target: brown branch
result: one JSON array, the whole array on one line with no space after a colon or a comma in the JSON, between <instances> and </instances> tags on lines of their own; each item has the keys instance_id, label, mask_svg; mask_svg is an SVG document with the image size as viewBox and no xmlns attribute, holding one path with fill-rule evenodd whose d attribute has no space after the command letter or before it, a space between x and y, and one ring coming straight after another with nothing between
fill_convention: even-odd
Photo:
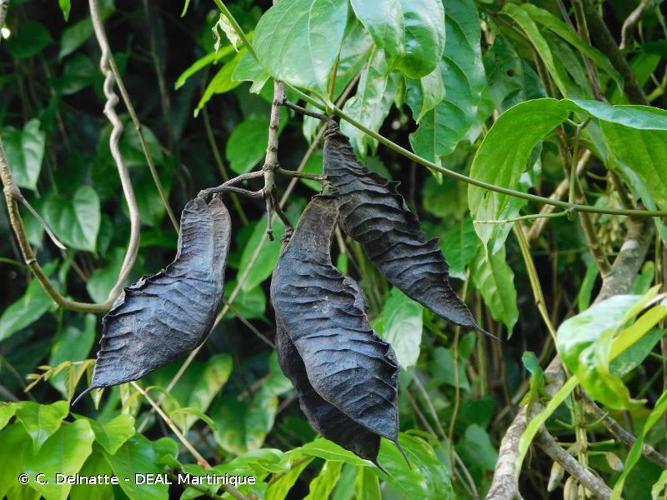
<instances>
[{"instance_id":1,"label":"brown branch","mask_svg":"<svg viewBox=\"0 0 667 500\"><path fill-rule=\"evenodd\" d=\"M583 398L586 403L588 412L596 418L607 430L611 434L619 441L630 447L634 445L636 438L634 435L624 429L618 422L602 409L586 394L582 393ZM663 467L663 469L667 469L667 457L663 455L650 445L645 442L642 447L642 453L646 458Z\"/></svg>"},{"instance_id":2,"label":"brown branch","mask_svg":"<svg viewBox=\"0 0 667 500\"><path fill-rule=\"evenodd\" d=\"M627 293L644 260L653 236L653 226L650 221L639 219L628 219L628 233L626 239L613 264L610 272L603 280L602 287L595 301L599 302L614 295ZM519 471L516 470L516 463L519 451L519 440L526 428L528 422L545 408L538 402L533 402L529 412L527 406L523 406L508 428L501 442L498 461L494 473L492 484L486 498L495 500L519 497L518 480ZM545 371L545 378L546 382L544 390L547 396L552 397L564 384L566 377L560 358L556 355ZM583 484L583 480L577 476L578 480Z\"/></svg>"},{"instance_id":3,"label":"brown branch","mask_svg":"<svg viewBox=\"0 0 667 500\"><path fill-rule=\"evenodd\" d=\"M578 462L575 458L562 448L548 432L542 431L538 436L537 440L540 446L551 459L559 464L591 493L593 498L602 499L607 499L611 498L611 489L599 478Z\"/></svg>"},{"instance_id":4,"label":"brown branch","mask_svg":"<svg viewBox=\"0 0 667 500\"><path fill-rule=\"evenodd\" d=\"M594 42L598 47L609 59L612 64L622 76L624 80L626 92L632 101L638 104L649 105L645 94L638 82L635 75L610 32L607 26L597 13L596 7L592 0L577 0L583 9L589 31Z\"/></svg>"}]
</instances>

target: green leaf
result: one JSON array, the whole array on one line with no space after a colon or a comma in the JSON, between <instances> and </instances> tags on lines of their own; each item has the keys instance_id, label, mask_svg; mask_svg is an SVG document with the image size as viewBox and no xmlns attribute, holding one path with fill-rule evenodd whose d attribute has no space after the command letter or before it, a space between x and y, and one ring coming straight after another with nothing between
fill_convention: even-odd
<instances>
[{"instance_id":1,"label":"green leaf","mask_svg":"<svg viewBox=\"0 0 667 500\"><path fill-rule=\"evenodd\" d=\"M521 175L526 169L533 150L553 129L567 118L568 110L558 100L546 98L523 102L502 114L494 124L482 142L474 157L470 172L471 177L485 182L512 189L517 189ZM504 194L490 191L471 185L468 188L468 203L475 221L498 220L505 220L516 216L523 202ZM475 230L485 246L493 242L492 252L497 251L504 241L511 228L511 224L475 224Z\"/></svg>"},{"instance_id":2,"label":"green leaf","mask_svg":"<svg viewBox=\"0 0 667 500\"><path fill-rule=\"evenodd\" d=\"M11 403L4 402L0 402L0 431L6 426L10 419L14 416L16 409L16 405Z\"/></svg>"},{"instance_id":3,"label":"green leaf","mask_svg":"<svg viewBox=\"0 0 667 500\"><path fill-rule=\"evenodd\" d=\"M523 31L535 49L560 92L565 96L569 96L574 92L573 96L580 93L578 89L570 83L564 69L555 63L553 54L547 42L536 24L526 11L516 4L508 4L503 8L503 12L510 16L519 26Z\"/></svg>"},{"instance_id":4,"label":"green leaf","mask_svg":"<svg viewBox=\"0 0 667 500\"><path fill-rule=\"evenodd\" d=\"M453 225L443 236L440 246L449 265L449 273L451 277L462 279L466 278L465 269L474 259L479 247L479 240L477 236L471 219L467 216L464 221Z\"/></svg>"},{"instance_id":5,"label":"green leaf","mask_svg":"<svg viewBox=\"0 0 667 500\"><path fill-rule=\"evenodd\" d=\"M28 449L24 458L24 468L30 479L29 485L41 494L50 499L67 499L72 484L56 484L56 474L73 475L79 471L92 451L92 447L95 437L88 421L80 419L72 423L65 424L47 440L39 451L33 453ZM49 484L40 484L33 478L40 473L44 474L44 481Z\"/></svg>"},{"instance_id":6,"label":"green leaf","mask_svg":"<svg viewBox=\"0 0 667 500\"><path fill-rule=\"evenodd\" d=\"M427 498L450 499L455 498L452 488L450 471L444 461L439 458L429 443L416 435L401 433L399 437L399 441L412 466L410 466L394 444L383 438L378 461L387 471L386 481L402 493L407 498Z\"/></svg>"},{"instance_id":7,"label":"green leaf","mask_svg":"<svg viewBox=\"0 0 667 500\"><path fill-rule=\"evenodd\" d=\"M68 21L71 9L71 1L69 0L58 0L59 4L60 7L64 17L65 21Z\"/></svg>"},{"instance_id":8,"label":"green leaf","mask_svg":"<svg viewBox=\"0 0 667 500\"><path fill-rule=\"evenodd\" d=\"M100 200L95 190L86 184L77 189L73 197L69 199L54 193L49 195L44 205L44 217L56 236L67 245L75 249L93 251L96 247L96 239L100 224Z\"/></svg>"},{"instance_id":9,"label":"green leaf","mask_svg":"<svg viewBox=\"0 0 667 500\"><path fill-rule=\"evenodd\" d=\"M107 453L111 455L115 454L121 446L127 442L135 433L134 425L135 421L133 417L122 412L121 414L104 424L92 419L89 421L96 438L97 443L101 445Z\"/></svg>"},{"instance_id":10,"label":"green leaf","mask_svg":"<svg viewBox=\"0 0 667 500\"><path fill-rule=\"evenodd\" d=\"M649 432L662 418L667 411L667 391L665 391L657 401L654 408L648 416L640 434L633 445L628 455L622 472L614 486L612 497L613 500L619 500L623 491L624 483L630 473L641 457L643 444Z\"/></svg>"},{"instance_id":11,"label":"green leaf","mask_svg":"<svg viewBox=\"0 0 667 500\"><path fill-rule=\"evenodd\" d=\"M421 100L421 108L415 119L418 124L424 115L435 108L445 97L445 88L443 80L443 76L440 68L436 67L433 71L419 80L419 84L421 92L419 97Z\"/></svg>"},{"instance_id":12,"label":"green leaf","mask_svg":"<svg viewBox=\"0 0 667 500\"><path fill-rule=\"evenodd\" d=\"M505 324L508 329L508 335L511 336L513 328L518 319L517 294L514 284L514 273L507 263L505 257L505 251L503 247L498 253L487 255L483 250L479 251L471 269L472 277L476 287L480 291L485 302L489 308L494 319Z\"/></svg>"},{"instance_id":13,"label":"green leaf","mask_svg":"<svg viewBox=\"0 0 667 500\"><path fill-rule=\"evenodd\" d=\"M53 304L52 300L46 293L37 279L33 278L30 282L26 291L22 297L10 305L5 309L0 317L0 341L5 340L21 330L27 327L39 319L42 315L48 311Z\"/></svg>"},{"instance_id":14,"label":"green leaf","mask_svg":"<svg viewBox=\"0 0 667 500\"><path fill-rule=\"evenodd\" d=\"M355 482L356 498L367 500L382 500L382 492L380 488L380 484L378 474L375 470L365 467L361 467L357 466L357 473Z\"/></svg>"},{"instance_id":15,"label":"green leaf","mask_svg":"<svg viewBox=\"0 0 667 500\"><path fill-rule=\"evenodd\" d=\"M215 434L217 442L226 450L237 454L241 454L261 447L268 433L272 429L278 405L278 399L271 390L263 386L251 396L250 401L240 401L234 396L224 396L219 399L219 403L211 413L219 430Z\"/></svg>"},{"instance_id":16,"label":"green leaf","mask_svg":"<svg viewBox=\"0 0 667 500\"><path fill-rule=\"evenodd\" d=\"M203 372L198 378L190 394L187 406L198 410L202 412L206 412L214 398L222 389L228 380L231 373L233 364L231 356L223 353L214 356L209 359L206 364ZM184 425L181 430L186 434L192 425L197 421L198 417L189 414L185 419Z\"/></svg>"},{"instance_id":17,"label":"green leaf","mask_svg":"<svg viewBox=\"0 0 667 500\"><path fill-rule=\"evenodd\" d=\"M208 85L199 101L195 110L195 117L198 113L214 95L226 93L234 89L239 86L241 82L233 79L233 73L247 50L245 48L234 55L232 59L224 63Z\"/></svg>"},{"instance_id":18,"label":"green leaf","mask_svg":"<svg viewBox=\"0 0 667 500\"><path fill-rule=\"evenodd\" d=\"M637 406L638 402L631 399L629 391L620 378L611 372L610 363L612 356L612 346L616 332L628 321L638 314L655 293L654 289L645 295L617 295L595 304L585 311L563 322L558 329L556 346L559 354L564 363L577 378L579 382L593 398L614 409L624 409ZM645 323L651 318L642 319L636 328L617 337L625 343L624 350L647 332L654 325ZM667 315L667 307L658 305L652 310L654 314Z\"/></svg>"},{"instance_id":19,"label":"green leaf","mask_svg":"<svg viewBox=\"0 0 667 500\"><path fill-rule=\"evenodd\" d=\"M24 59L35 55L41 52L54 41L48 30L43 24L30 20L19 22L17 28L12 28L12 35L7 41L3 43L9 53L16 59Z\"/></svg>"},{"instance_id":20,"label":"green leaf","mask_svg":"<svg viewBox=\"0 0 667 500\"><path fill-rule=\"evenodd\" d=\"M403 52L404 34L404 22L403 9L400 0L351 0L351 6L356 16L371 35L377 47L383 49L388 57L391 62Z\"/></svg>"},{"instance_id":21,"label":"green leaf","mask_svg":"<svg viewBox=\"0 0 667 500\"><path fill-rule=\"evenodd\" d=\"M43 160L45 147L45 133L40 130L41 125L39 119L32 119L24 126L23 130L18 130L12 127L7 127L2 130L2 138L4 143L8 164L12 172L16 185L35 191Z\"/></svg>"},{"instance_id":22,"label":"green leaf","mask_svg":"<svg viewBox=\"0 0 667 500\"><path fill-rule=\"evenodd\" d=\"M445 45L445 37L444 8L441 0L400 0L403 13L403 25L404 31L402 52L395 65L397 69L410 78L420 78L429 74L435 69L442 56Z\"/></svg>"},{"instance_id":23,"label":"green leaf","mask_svg":"<svg viewBox=\"0 0 667 500\"><path fill-rule=\"evenodd\" d=\"M217 51L211 52L199 58L180 74L173 87L177 90L181 88L191 77L212 64L216 64L228 56L235 53L234 49L230 44Z\"/></svg>"},{"instance_id":24,"label":"green leaf","mask_svg":"<svg viewBox=\"0 0 667 500\"><path fill-rule=\"evenodd\" d=\"M258 257L252 266L249 265L253 255L259 246L261 241L265 238L266 228L266 216L264 216L256 225L250 238L245 245L241 258L238 276L243 276L247 273L247 277L242 286L242 290L248 292L260 284L271 275L278 261L280 252L282 235L284 234L284 224L280 221L274 221L273 227L274 237L273 241L266 240L260 250Z\"/></svg>"},{"instance_id":25,"label":"green leaf","mask_svg":"<svg viewBox=\"0 0 667 500\"><path fill-rule=\"evenodd\" d=\"M226 144L225 150L225 154L230 162L230 166L233 171L238 174L244 173L253 169L265 157L268 140L268 133L269 121L267 117L259 117L253 116L237 124L229 138Z\"/></svg>"},{"instance_id":26,"label":"green leaf","mask_svg":"<svg viewBox=\"0 0 667 500\"><path fill-rule=\"evenodd\" d=\"M390 109L398 88L398 78L396 73L389 73L383 52L376 52L372 59L362 71L356 94L345 102L343 111L372 130L377 132L384 121ZM346 121L341 121L341 131L349 137L352 144L358 150L362 156L366 154L367 145L374 150L377 146L377 142Z\"/></svg>"},{"instance_id":27,"label":"green leaf","mask_svg":"<svg viewBox=\"0 0 667 500\"><path fill-rule=\"evenodd\" d=\"M72 486L69 498L72 500L88 500L93 496L100 499L109 500L114 498L113 484L99 484L91 485L81 484ZM92 452L78 473L83 477L90 477L100 475L112 476L113 472L99 447L94 446Z\"/></svg>"},{"instance_id":28,"label":"green leaf","mask_svg":"<svg viewBox=\"0 0 667 500\"><path fill-rule=\"evenodd\" d=\"M72 362L85 360L88 356L91 348L95 340L97 317L91 314L86 314L84 322L85 328L82 330L71 324L65 325L59 333L51 350L51 355L48 363L52 366L57 366L66 361ZM64 398L69 399L72 395L74 388L68 387L68 381L69 369L50 377L49 381L56 389L60 391ZM70 369L76 369L74 365Z\"/></svg>"},{"instance_id":29,"label":"green leaf","mask_svg":"<svg viewBox=\"0 0 667 500\"><path fill-rule=\"evenodd\" d=\"M493 472L498 457L498 453L493 445L487 431L478 425L474 424L467 428L463 437L459 443L457 443L456 448L467 466Z\"/></svg>"},{"instance_id":30,"label":"green leaf","mask_svg":"<svg viewBox=\"0 0 667 500\"><path fill-rule=\"evenodd\" d=\"M29 401L24 401L16 405L16 418L23 426L32 439L34 452L37 453L40 448L61 426L63 420L69 412L69 404L65 401L59 401L48 405L44 405Z\"/></svg>"},{"instance_id":31,"label":"green leaf","mask_svg":"<svg viewBox=\"0 0 667 500\"><path fill-rule=\"evenodd\" d=\"M430 365L430 369L433 376L439 382L447 384L453 387L458 387L466 391L470 391L470 384L465 370L464 361L460 356L457 364L454 354L452 350L442 347L436 347L433 352L433 359Z\"/></svg>"},{"instance_id":32,"label":"green leaf","mask_svg":"<svg viewBox=\"0 0 667 500\"><path fill-rule=\"evenodd\" d=\"M160 500L169 498L168 485L164 484L136 484L135 479L135 473L140 472L146 474L152 473L156 474L162 472L158 464L159 457L151 443L142 434L134 434L113 456L105 452L105 457L115 475L121 478L129 478L128 482L120 479L119 486L128 497L135 498Z\"/></svg>"},{"instance_id":33,"label":"green leaf","mask_svg":"<svg viewBox=\"0 0 667 500\"><path fill-rule=\"evenodd\" d=\"M3 460L3 465L0 469L0 498L14 499L15 498L32 498L35 496L29 488L20 484L17 480L18 475L24 471L23 462L23 458L30 447L31 449L31 439L26 433L24 428L20 423L15 423L0 431L0 449L5 453L11 449L11 459Z\"/></svg>"},{"instance_id":34,"label":"green leaf","mask_svg":"<svg viewBox=\"0 0 667 500\"><path fill-rule=\"evenodd\" d=\"M261 64L275 79L317 92L322 96L326 96L327 83L336 60L340 51L348 16L348 0L283 0L272 7L263 15L256 27L253 44Z\"/></svg>"},{"instance_id":35,"label":"green leaf","mask_svg":"<svg viewBox=\"0 0 667 500\"><path fill-rule=\"evenodd\" d=\"M60 41L60 48L58 58L61 59L72 53L87 41L93 33L93 27L90 17L86 16L85 18L64 29ZM101 16L103 21L107 20L115 10L113 0L102 0L99 2L100 6Z\"/></svg>"},{"instance_id":36,"label":"green leaf","mask_svg":"<svg viewBox=\"0 0 667 500\"><path fill-rule=\"evenodd\" d=\"M340 477L343 462L333 461L326 461L323 466L318 476L310 482L308 495L305 498L305 500L313 500L328 499L333 491Z\"/></svg>"},{"instance_id":37,"label":"green leaf","mask_svg":"<svg viewBox=\"0 0 667 500\"><path fill-rule=\"evenodd\" d=\"M124 259L125 253L124 248L116 247L111 252L106 266L95 270L86 284L86 289L94 302L101 303L106 301L112 288L114 286Z\"/></svg>"},{"instance_id":38,"label":"green leaf","mask_svg":"<svg viewBox=\"0 0 667 500\"><path fill-rule=\"evenodd\" d=\"M253 82L249 91L253 93L259 94L270 77L270 76L262 67L252 55L250 52L247 51L241 58L232 75L232 79L236 81L249 81Z\"/></svg>"},{"instance_id":39,"label":"green leaf","mask_svg":"<svg viewBox=\"0 0 667 500\"><path fill-rule=\"evenodd\" d=\"M292 453L293 457L291 457L292 467L290 471L278 476L277 480L271 482L267 491L266 500L284 500L287 496L290 490L296 482L303 471L310 463L313 459L302 459L301 455L297 453Z\"/></svg>"},{"instance_id":40,"label":"green leaf","mask_svg":"<svg viewBox=\"0 0 667 500\"><path fill-rule=\"evenodd\" d=\"M237 314L243 318L248 319L265 318L266 305L267 301L265 292L259 285L248 291L241 289L236 295L235 299L231 305L231 309L228 317L233 317ZM232 291L237 287L237 282L234 280L225 283L225 297L230 298Z\"/></svg>"},{"instance_id":41,"label":"green leaf","mask_svg":"<svg viewBox=\"0 0 667 500\"><path fill-rule=\"evenodd\" d=\"M294 450L305 455L324 459L328 461L337 461L347 463L354 465L367 466L373 466L372 462L362 459L353 453L330 441L324 438L317 438L314 440L305 444L301 447Z\"/></svg>"},{"instance_id":42,"label":"green leaf","mask_svg":"<svg viewBox=\"0 0 667 500\"><path fill-rule=\"evenodd\" d=\"M547 11L529 3L520 6L534 20L547 28L572 45L584 55L592 61L599 68L606 72L617 84L619 88L623 88L623 79L613 66L607 57L598 50L585 41L567 24Z\"/></svg>"},{"instance_id":43,"label":"green leaf","mask_svg":"<svg viewBox=\"0 0 667 500\"><path fill-rule=\"evenodd\" d=\"M393 288L389 297L383 307L381 316L383 327L382 337L392 345L400 366L405 369L416 365L419 356L423 326L423 306L408 297L397 288Z\"/></svg>"},{"instance_id":44,"label":"green leaf","mask_svg":"<svg viewBox=\"0 0 667 500\"><path fill-rule=\"evenodd\" d=\"M453 152L458 143L467 138L472 141L479 132L481 121L478 110L482 94L486 84L486 80L480 45L481 34L478 15L473 0L463 0L455 2L448 2L445 19L447 39L442 61L439 66L440 76L445 88L444 96L438 104L429 110L430 102L422 80L421 91L414 90L408 93L408 102L419 123L418 129L410 135L410 144L416 153L438 163L440 158Z\"/></svg>"}]
</instances>

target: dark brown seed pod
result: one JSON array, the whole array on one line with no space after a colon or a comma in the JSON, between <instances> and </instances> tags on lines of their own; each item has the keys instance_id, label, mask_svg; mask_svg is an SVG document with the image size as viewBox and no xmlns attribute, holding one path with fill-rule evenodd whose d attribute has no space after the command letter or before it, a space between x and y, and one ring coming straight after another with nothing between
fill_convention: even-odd
<instances>
[{"instance_id":1,"label":"dark brown seed pod","mask_svg":"<svg viewBox=\"0 0 667 500\"><path fill-rule=\"evenodd\" d=\"M271 297L276 317L279 355L282 369L295 385L302 408L312 425L325 437L363 457L375 461L377 457L381 435L397 443L398 425L397 386L398 366L392 348L369 327L364 298L355 282L343 276L331 263L330 247L338 213L336 199L321 195L313 198L304 212L294 233L282 253L272 278Z\"/></svg>"},{"instance_id":2,"label":"dark brown seed pod","mask_svg":"<svg viewBox=\"0 0 667 500\"><path fill-rule=\"evenodd\" d=\"M125 289L102 321L102 337L91 384L86 393L94 388L106 387L138 379L150 372L190 352L202 342L211 329L222 299L224 288L224 275L231 234L231 223L229 213L220 199L215 195L209 204L200 196L188 202L182 211L178 248L175 260L159 273L141 279Z\"/></svg>"},{"instance_id":3,"label":"dark brown seed pod","mask_svg":"<svg viewBox=\"0 0 667 500\"><path fill-rule=\"evenodd\" d=\"M427 240L420 228L418 219L408 208L403 198L396 189L397 185L370 171L357 158L346 136L341 133L337 124L331 120L327 127L324 151L324 172L340 201L340 222L344 232L361 244L366 254L392 284L409 296L446 320L464 327L480 330L468 308L456 295L449 283L449 267L437 244L437 240Z\"/></svg>"}]
</instances>

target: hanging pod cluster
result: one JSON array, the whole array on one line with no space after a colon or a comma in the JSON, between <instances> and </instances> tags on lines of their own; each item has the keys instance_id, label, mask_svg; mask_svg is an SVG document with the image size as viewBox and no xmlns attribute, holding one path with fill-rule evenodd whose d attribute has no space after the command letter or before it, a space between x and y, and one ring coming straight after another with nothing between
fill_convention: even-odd
<instances>
[{"instance_id":1,"label":"hanging pod cluster","mask_svg":"<svg viewBox=\"0 0 667 500\"><path fill-rule=\"evenodd\" d=\"M277 348L282 369L295 386L302 410L315 429L327 438L362 457L376 462L382 436L398 444L398 364L392 347L369 327L366 302L357 283L339 272L332 263L330 249L337 222L346 234L360 243L369 258L393 285L449 322L479 330L468 308L454 293L449 283L448 266L435 240L427 240L394 184L368 170L356 157L348 140L333 121L327 125L324 153L324 172L327 179L327 194L315 195L304 211L293 234L285 242L271 281L271 301L275 311ZM225 268L231 235L230 214L216 194L208 203L202 195L188 202L182 212L177 256L167 268L126 288L102 321L102 337L90 387L78 399L90 390L132 381L192 351L204 341L211 329L223 297Z\"/></svg>"}]
</instances>

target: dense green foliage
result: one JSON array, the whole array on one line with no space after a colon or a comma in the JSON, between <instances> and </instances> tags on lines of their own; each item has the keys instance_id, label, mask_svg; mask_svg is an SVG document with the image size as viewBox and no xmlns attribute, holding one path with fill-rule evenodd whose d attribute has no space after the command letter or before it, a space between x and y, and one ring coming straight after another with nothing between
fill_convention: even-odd
<instances>
[{"instance_id":1,"label":"dense green foliage","mask_svg":"<svg viewBox=\"0 0 667 500\"><path fill-rule=\"evenodd\" d=\"M194 498L199 496L278 499L481 498L494 488L493 472L504 459L514 466L524 498L548 498L547 488L569 499L587 496L577 472L566 472L543 440L550 436L619 498L659 499L667 485L664 456L667 451L667 361L665 279L667 275L667 111L667 30L662 1L535 0L291 0L269 1L98 2L123 89L116 110L124 127L118 146L133 188L141 226L138 255L130 269L125 266L134 210L112 154L114 134L105 114L104 68L100 70L100 48L85 2L18 0L10 2L0 44L0 132L8 169L2 176L8 210L0 209L0 498ZM89 385L100 333L100 316L116 297L118 273L129 271L124 286L171 263L178 243L175 227L181 208L201 190L263 167L269 139L274 81L283 81L287 98L311 111L333 114L370 170L391 179L449 262L452 283L481 326L501 341L453 326L390 285L354 240L337 231L332 250L337 269L357 280L369 305L371 327L393 346L399 365L399 441L410 463L384 438L376 465L317 435L300 410L294 387L281 371L275 351L275 323L268 290L287 227L260 199L225 193L233 225L223 304L211 334L200 350L133 383L93 392L70 411L69 402ZM310 173L308 178L276 172L276 191L293 226L322 182L322 125L319 120L280 106L278 156L282 169ZM55 474L118 475L119 485L54 484ZM253 477L252 484L176 484L183 474ZM507 451L499 445L520 412L530 415ZM137 484L136 473L163 473L174 484ZM638 440L624 443L610 424L619 423ZM555 356L561 381L545 370ZM68 301L54 302L43 282ZM247 189L261 188L261 177L242 184ZM25 204L9 184L20 188Z\"/></svg>"}]
</instances>

